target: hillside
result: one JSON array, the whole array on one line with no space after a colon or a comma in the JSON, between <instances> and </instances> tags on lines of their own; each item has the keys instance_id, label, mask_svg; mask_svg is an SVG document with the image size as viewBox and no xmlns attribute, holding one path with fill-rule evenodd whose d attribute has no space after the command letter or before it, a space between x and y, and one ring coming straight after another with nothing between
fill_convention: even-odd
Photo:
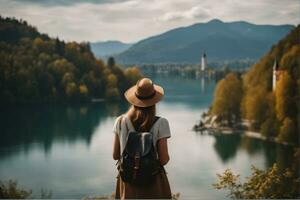
<instances>
[{"instance_id":1,"label":"hillside","mask_svg":"<svg viewBox=\"0 0 300 200\"><path fill-rule=\"evenodd\" d=\"M300 24L289 33L289 34L270 49L268 53L264 56L254 65L250 69L247 73L240 78L234 74L227 75L224 79L219 82L216 87L215 96L211 111L213 115L217 115L228 122L237 122L242 119L246 119L250 124L250 129L260 132L265 137L270 137L275 138L280 142L285 142L299 145L299 121L300 81L300 48L299 44L300 38ZM275 78L273 75L274 64L276 69ZM233 95L236 98L232 99Z\"/></svg>"},{"instance_id":2,"label":"hillside","mask_svg":"<svg viewBox=\"0 0 300 200\"><path fill-rule=\"evenodd\" d=\"M89 101L94 98L108 98L115 99L119 98L126 88L133 84L140 76L138 70L130 67L125 71L114 64L114 60L106 65L101 59L96 59L92 52L88 43L65 42L58 39L48 37L48 35L39 33L36 28L29 25L26 21L9 18L4 18L0 16L0 101L2 104L55 102L68 102Z\"/></svg>"},{"instance_id":3,"label":"hillside","mask_svg":"<svg viewBox=\"0 0 300 200\"><path fill-rule=\"evenodd\" d=\"M103 42L96 42L89 44L91 45L91 49L96 57L105 57L120 53L128 49L133 45L129 43L125 43L118 41L105 41Z\"/></svg>"},{"instance_id":4,"label":"hillside","mask_svg":"<svg viewBox=\"0 0 300 200\"><path fill-rule=\"evenodd\" d=\"M208 22L195 24L191 26L174 29L162 34L145 39L135 44L127 50L116 57L119 62L126 63L166 63L170 62L174 63L182 63L186 62L191 63L198 63L203 52L206 52L210 61L215 61L235 60L248 59L257 59L262 56L271 46L286 35L295 26L289 25L282 25L278 26L272 25L257 25L241 21L235 22L230 22L226 23L216 19Z\"/></svg>"}]
</instances>

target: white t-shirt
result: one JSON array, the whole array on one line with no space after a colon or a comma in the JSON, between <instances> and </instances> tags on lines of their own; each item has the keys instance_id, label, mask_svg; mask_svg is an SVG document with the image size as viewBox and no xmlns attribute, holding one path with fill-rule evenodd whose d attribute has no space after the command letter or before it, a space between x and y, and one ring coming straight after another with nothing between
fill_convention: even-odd
<instances>
[{"instance_id":1,"label":"white t-shirt","mask_svg":"<svg viewBox=\"0 0 300 200\"><path fill-rule=\"evenodd\" d=\"M120 144L120 152L122 153L126 145L128 137L128 133L131 131L136 131L130 119L125 114L120 116L115 120L113 131L113 132L119 136ZM164 118L160 117L155 123L150 130L150 131L153 135L153 144L156 150L156 145L158 140L162 138L167 138L171 137L170 129L168 120ZM120 120L121 118L122 116L122 120ZM127 128L126 126L127 123Z\"/></svg>"}]
</instances>

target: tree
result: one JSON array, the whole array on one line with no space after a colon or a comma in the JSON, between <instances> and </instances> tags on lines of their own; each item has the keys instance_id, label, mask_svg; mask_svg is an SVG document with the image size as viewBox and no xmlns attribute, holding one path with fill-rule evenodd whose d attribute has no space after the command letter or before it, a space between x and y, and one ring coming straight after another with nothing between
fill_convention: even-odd
<instances>
[{"instance_id":1,"label":"tree","mask_svg":"<svg viewBox=\"0 0 300 200\"><path fill-rule=\"evenodd\" d=\"M19 188L17 182L15 181L10 180L6 183L0 182L0 198L3 199L26 199L30 197L32 193L32 191L30 190L24 190Z\"/></svg>"},{"instance_id":2,"label":"tree","mask_svg":"<svg viewBox=\"0 0 300 200\"><path fill-rule=\"evenodd\" d=\"M300 57L299 59L300 52L300 48L298 44L294 44L283 56L280 61L280 67L281 65L283 70L287 70L289 75L291 75L293 79L295 79L299 78L300 74Z\"/></svg>"},{"instance_id":3,"label":"tree","mask_svg":"<svg viewBox=\"0 0 300 200\"><path fill-rule=\"evenodd\" d=\"M76 97L77 93L77 88L76 83L72 82L69 82L66 84L65 91L67 98L71 99L75 97Z\"/></svg>"},{"instance_id":4,"label":"tree","mask_svg":"<svg viewBox=\"0 0 300 200\"><path fill-rule=\"evenodd\" d=\"M125 71L125 76L129 85L127 86L130 86L135 85L138 80L142 78L142 76L141 76L139 68L135 67L129 67L131 68L127 68Z\"/></svg>"},{"instance_id":5,"label":"tree","mask_svg":"<svg viewBox=\"0 0 300 200\"><path fill-rule=\"evenodd\" d=\"M297 129L296 125L294 121L288 117L286 117L283 122L282 127L281 125L278 137L278 140L281 142L298 143L298 138Z\"/></svg>"},{"instance_id":6,"label":"tree","mask_svg":"<svg viewBox=\"0 0 300 200\"><path fill-rule=\"evenodd\" d=\"M1 103L26 103L56 101L63 101L66 99L69 101L82 101L83 99L105 97L117 97L132 83L131 78L126 78L124 69L116 65L114 59L110 58L107 66L101 59L96 59L91 50L89 43L64 42L57 38L53 39L44 34L40 34L35 27L30 26L24 21L11 18L0 18L0 62L0 99ZM113 75L113 78L108 76Z\"/></svg>"},{"instance_id":7,"label":"tree","mask_svg":"<svg viewBox=\"0 0 300 200\"><path fill-rule=\"evenodd\" d=\"M79 92L82 98L83 97L85 97L83 98L88 97L89 93L87 86L84 84L80 84L79 87Z\"/></svg>"},{"instance_id":8,"label":"tree","mask_svg":"<svg viewBox=\"0 0 300 200\"><path fill-rule=\"evenodd\" d=\"M232 121L236 121L240 119L240 105L243 93L241 80L237 78L235 74L231 73L230 73L223 79L217 84L215 92L214 99L212 106L212 113L221 117L227 121L229 125L230 123L231 125Z\"/></svg>"},{"instance_id":9,"label":"tree","mask_svg":"<svg viewBox=\"0 0 300 200\"><path fill-rule=\"evenodd\" d=\"M276 113L277 117L281 122L284 118L289 117L296 117L297 113L297 108L295 100L295 86L296 86L290 76L285 70L281 75L276 87L275 95L276 97Z\"/></svg>"},{"instance_id":10,"label":"tree","mask_svg":"<svg viewBox=\"0 0 300 200\"><path fill-rule=\"evenodd\" d=\"M266 120L269 107L268 94L266 90L261 87L255 87L251 88L248 88L246 94L243 98L241 106L242 114L244 118L250 120L254 129L259 129L262 123Z\"/></svg>"},{"instance_id":11,"label":"tree","mask_svg":"<svg viewBox=\"0 0 300 200\"><path fill-rule=\"evenodd\" d=\"M107 66L110 68L115 66L115 61L113 57L109 57L107 62Z\"/></svg>"},{"instance_id":12,"label":"tree","mask_svg":"<svg viewBox=\"0 0 300 200\"><path fill-rule=\"evenodd\" d=\"M117 78L114 74L110 74L107 79L107 82L106 95L108 98L113 99L119 98L120 94L119 95L119 91L117 87L118 82Z\"/></svg>"},{"instance_id":13,"label":"tree","mask_svg":"<svg viewBox=\"0 0 300 200\"><path fill-rule=\"evenodd\" d=\"M230 169L225 170L224 174L216 174L219 180L217 184L213 184L214 188L219 189L225 189L229 191L229 195L231 198L242 199L273 199L294 198L298 198L300 194L299 193L299 182L297 178L296 172L289 168L284 169L283 171L278 168L276 163L272 167L265 171L259 169L253 166L251 167L252 172L251 176L247 177L243 184L240 180L240 175L234 175Z\"/></svg>"}]
</instances>

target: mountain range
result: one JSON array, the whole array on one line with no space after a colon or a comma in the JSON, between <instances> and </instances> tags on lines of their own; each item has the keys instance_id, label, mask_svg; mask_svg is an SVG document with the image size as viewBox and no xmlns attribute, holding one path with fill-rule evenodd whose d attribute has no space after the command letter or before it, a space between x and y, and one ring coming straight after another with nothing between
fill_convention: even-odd
<instances>
[{"instance_id":1,"label":"mountain range","mask_svg":"<svg viewBox=\"0 0 300 200\"><path fill-rule=\"evenodd\" d=\"M132 46L133 45L129 43L125 43L118 41L102 41L104 42L99 42L91 43L91 50L92 50L96 57L105 57L116 54L120 53L126 50Z\"/></svg>"},{"instance_id":2,"label":"mountain range","mask_svg":"<svg viewBox=\"0 0 300 200\"><path fill-rule=\"evenodd\" d=\"M158 35L153 36L142 40L134 44L124 51L115 56L117 62L125 64L172 63L197 63L200 61L201 55L205 52L210 61L228 61L249 59L256 60L265 54L270 47L290 32L295 26L291 25L257 25L243 21L229 22L225 22L215 19L205 23L198 23L190 26L177 28Z\"/></svg>"}]
</instances>

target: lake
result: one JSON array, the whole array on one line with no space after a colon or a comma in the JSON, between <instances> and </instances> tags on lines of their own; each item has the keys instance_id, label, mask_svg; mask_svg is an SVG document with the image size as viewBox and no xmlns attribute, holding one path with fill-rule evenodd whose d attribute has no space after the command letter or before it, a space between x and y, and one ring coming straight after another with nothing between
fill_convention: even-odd
<instances>
[{"instance_id":1,"label":"lake","mask_svg":"<svg viewBox=\"0 0 300 200\"><path fill-rule=\"evenodd\" d=\"M115 117L129 109L127 102L113 103L102 102L87 105L65 106L61 105L39 106L19 106L12 108L1 108L0 119L1 144L0 151L0 180L17 180L20 187L33 190L37 198L41 189L52 191L52 198L81 198L85 196L102 195L109 195L114 191L117 172L115 162L112 158L112 148L113 136L112 129ZM158 105L158 114L168 119L171 127L172 136L169 140L169 150L171 159L166 168L171 186L172 192L180 192L182 199L223 199L227 193L213 189L212 184L216 182L216 173L220 173L229 167L236 173L240 173L244 177L250 174L252 164L264 170L276 161L282 166L288 165L291 155L291 150L283 146L235 135L226 135L214 136L203 133L192 132L192 127L198 122L202 113L207 110L213 98L213 92L216 84L214 80L190 78L186 77L161 75L152 75L153 80L165 88L165 98Z\"/></svg>"}]
</instances>

